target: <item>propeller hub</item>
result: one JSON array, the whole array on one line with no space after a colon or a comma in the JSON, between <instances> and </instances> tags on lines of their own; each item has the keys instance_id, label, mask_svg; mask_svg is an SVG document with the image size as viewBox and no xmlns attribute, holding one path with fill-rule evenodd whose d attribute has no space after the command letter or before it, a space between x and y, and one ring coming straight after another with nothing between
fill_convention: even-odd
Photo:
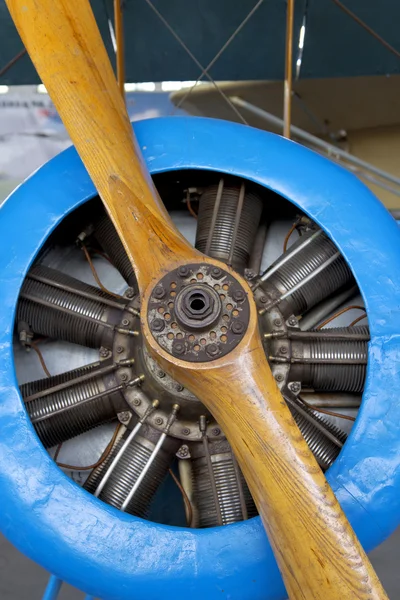
<instances>
[{"instance_id":1,"label":"propeller hub","mask_svg":"<svg viewBox=\"0 0 400 600\"><path fill-rule=\"evenodd\" d=\"M197 263L182 266L168 273L155 286L149 299L147 319L152 334L160 346L170 354L184 360L194 362L209 362L227 354L237 346L247 331L250 315L250 306L246 291L239 282L231 273L211 264L205 263Z\"/></svg>"}]
</instances>

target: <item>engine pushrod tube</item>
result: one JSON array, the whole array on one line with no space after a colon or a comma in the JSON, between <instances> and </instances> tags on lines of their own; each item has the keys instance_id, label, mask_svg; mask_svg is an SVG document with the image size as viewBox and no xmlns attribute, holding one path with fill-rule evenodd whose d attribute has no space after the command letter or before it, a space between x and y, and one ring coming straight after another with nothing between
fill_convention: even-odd
<instances>
[{"instance_id":1,"label":"engine pushrod tube","mask_svg":"<svg viewBox=\"0 0 400 600\"><path fill-rule=\"evenodd\" d=\"M168 420L165 430L161 435L144 468L127 496L124 501L121 507L121 511L124 512L131 501L134 495L142 482L148 471L150 467L154 461L166 438L169 430L176 417L176 415L179 409L179 405L175 404L173 406L172 412Z\"/></svg>"},{"instance_id":2,"label":"engine pushrod tube","mask_svg":"<svg viewBox=\"0 0 400 600\"><path fill-rule=\"evenodd\" d=\"M202 434L202 440L207 464L207 468L209 475L211 488L217 517L218 525L223 525L222 515L214 474L209 446L208 438L206 432L206 419L205 415L201 415L199 421L199 427Z\"/></svg>"},{"instance_id":3,"label":"engine pushrod tube","mask_svg":"<svg viewBox=\"0 0 400 600\"><path fill-rule=\"evenodd\" d=\"M305 364L320 364L351 365L367 365L367 358L352 359L348 358L316 358L294 357L288 358L284 357L272 356L268 356L268 361L275 363Z\"/></svg>"},{"instance_id":4,"label":"engine pushrod tube","mask_svg":"<svg viewBox=\"0 0 400 600\"><path fill-rule=\"evenodd\" d=\"M204 254L209 255L210 254L210 250L213 238L220 205L222 197L224 186L224 180L222 177L219 182L216 199L215 202L210 227L205 250Z\"/></svg>"},{"instance_id":5,"label":"engine pushrod tube","mask_svg":"<svg viewBox=\"0 0 400 600\"><path fill-rule=\"evenodd\" d=\"M104 476L101 480L99 484L94 493L94 497L98 497L104 488L111 475L131 442L136 436L140 430L143 425L145 421L151 413L159 404L158 400L155 400L131 432L118 452L111 463Z\"/></svg>"},{"instance_id":6,"label":"engine pushrod tube","mask_svg":"<svg viewBox=\"0 0 400 600\"><path fill-rule=\"evenodd\" d=\"M52 279L29 272L26 278L31 279L62 290L106 305L110 307L130 312L135 311L131 314L139 315L139 312L127 306L127 303L120 303L114 300L85 291L53 280Z\"/></svg>"},{"instance_id":7,"label":"engine pushrod tube","mask_svg":"<svg viewBox=\"0 0 400 600\"><path fill-rule=\"evenodd\" d=\"M263 274L252 288L254 292L263 282L264 282L279 269L294 256L300 252L320 235L322 234L322 229L319 229L295 248L286 252L282 257L280 261L275 264L271 269L265 271Z\"/></svg>"},{"instance_id":8,"label":"engine pushrod tube","mask_svg":"<svg viewBox=\"0 0 400 600\"><path fill-rule=\"evenodd\" d=\"M343 447L343 443L320 423L316 420L314 420L308 412L302 408L298 401L293 399L287 391L283 391L283 395L287 403L291 406L298 412L318 429L329 439L336 445L341 448Z\"/></svg>"},{"instance_id":9,"label":"engine pushrod tube","mask_svg":"<svg viewBox=\"0 0 400 600\"><path fill-rule=\"evenodd\" d=\"M329 339L341 341L341 340L350 341L370 341L370 335L366 334L347 332L339 333L332 332L328 330L319 330L315 331L311 330L307 331L291 330L285 331L278 331L269 333L265 333L263 337L266 339L285 338L296 340L297 339Z\"/></svg>"},{"instance_id":10,"label":"engine pushrod tube","mask_svg":"<svg viewBox=\"0 0 400 600\"><path fill-rule=\"evenodd\" d=\"M69 405L56 410L48 414L32 419L31 422L33 424L46 420L55 416L76 408L76 406L81 406L95 400L99 399L117 392L123 389L128 386L131 387L139 384L143 380L144 376L140 376L125 384L121 384L108 389L85 399L76 404Z\"/></svg>"},{"instance_id":11,"label":"engine pushrod tube","mask_svg":"<svg viewBox=\"0 0 400 600\"><path fill-rule=\"evenodd\" d=\"M235 251L236 241L240 223L242 213L245 194L245 185L243 181L239 192L238 203L235 217L234 226L231 243L228 260L228 265L232 266L234 251Z\"/></svg>"}]
</instances>

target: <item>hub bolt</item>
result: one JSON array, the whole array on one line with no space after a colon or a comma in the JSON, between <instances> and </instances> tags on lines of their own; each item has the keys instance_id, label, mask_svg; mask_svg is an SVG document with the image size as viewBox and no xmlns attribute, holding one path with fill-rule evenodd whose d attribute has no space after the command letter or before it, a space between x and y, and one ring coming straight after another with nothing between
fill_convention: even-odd
<instances>
[{"instance_id":1,"label":"hub bolt","mask_svg":"<svg viewBox=\"0 0 400 600\"><path fill-rule=\"evenodd\" d=\"M189 271L188 267L183 265L184 266L179 267L178 272L178 274L182 277L187 277L189 275Z\"/></svg>"},{"instance_id":2,"label":"hub bolt","mask_svg":"<svg viewBox=\"0 0 400 600\"><path fill-rule=\"evenodd\" d=\"M165 291L162 285L157 285L154 290L153 292L153 296L158 299L162 299L165 295Z\"/></svg>"},{"instance_id":3,"label":"hub bolt","mask_svg":"<svg viewBox=\"0 0 400 600\"><path fill-rule=\"evenodd\" d=\"M172 349L174 353L178 355L182 355L185 351L185 346L183 343L177 342L179 343L174 344Z\"/></svg>"},{"instance_id":4,"label":"hub bolt","mask_svg":"<svg viewBox=\"0 0 400 600\"><path fill-rule=\"evenodd\" d=\"M206 351L208 355L213 357L217 355L219 352L219 348L217 344L213 343L208 345L207 344Z\"/></svg>"},{"instance_id":5,"label":"hub bolt","mask_svg":"<svg viewBox=\"0 0 400 600\"><path fill-rule=\"evenodd\" d=\"M243 333L245 329L245 326L243 322L241 321L234 321L232 324L231 329L233 333L239 335Z\"/></svg>"},{"instance_id":6,"label":"hub bolt","mask_svg":"<svg viewBox=\"0 0 400 600\"><path fill-rule=\"evenodd\" d=\"M159 318L155 318L151 324L151 327L153 331L159 332L163 330L165 326L165 324L163 320Z\"/></svg>"},{"instance_id":7,"label":"hub bolt","mask_svg":"<svg viewBox=\"0 0 400 600\"><path fill-rule=\"evenodd\" d=\"M232 298L237 302L241 302L245 299L246 295L244 291L240 289L233 291Z\"/></svg>"},{"instance_id":8,"label":"hub bolt","mask_svg":"<svg viewBox=\"0 0 400 600\"><path fill-rule=\"evenodd\" d=\"M222 276L222 272L220 268L216 267L214 267L213 269L212 267L211 274L212 276L217 279L221 277Z\"/></svg>"}]
</instances>

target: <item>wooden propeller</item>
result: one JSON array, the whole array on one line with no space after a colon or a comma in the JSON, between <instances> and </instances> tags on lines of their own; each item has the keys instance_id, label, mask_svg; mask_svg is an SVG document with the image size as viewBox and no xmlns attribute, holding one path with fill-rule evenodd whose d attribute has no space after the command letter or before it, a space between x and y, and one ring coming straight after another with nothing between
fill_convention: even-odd
<instances>
[{"instance_id":1,"label":"wooden propeller","mask_svg":"<svg viewBox=\"0 0 400 600\"><path fill-rule=\"evenodd\" d=\"M276 385L265 356L258 330L256 306L250 301L250 324L240 344L226 356L207 363L192 363L177 359L161 349L149 330L146 317L147 306L152 288L166 273L186 263L201 262L216 263L193 249L176 230L159 198L136 145L127 113L88 1L84 0L6 0L21 37L88 171L119 234L136 273L142 300L142 329L150 350L168 372L191 390L208 407L223 429L234 450L254 498L278 562L289 595L292 600L341 600L352 598L363 600L383 600L387 597L372 567L325 478L296 425ZM245 281L235 275L250 297L251 293Z\"/></svg>"}]
</instances>

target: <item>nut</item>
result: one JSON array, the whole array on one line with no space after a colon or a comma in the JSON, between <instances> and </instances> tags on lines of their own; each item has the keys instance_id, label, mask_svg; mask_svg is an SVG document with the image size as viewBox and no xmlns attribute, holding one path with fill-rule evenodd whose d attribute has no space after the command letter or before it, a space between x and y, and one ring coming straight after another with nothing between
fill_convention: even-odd
<instances>
[{"instance_id":1,"label":"nut","mask_svg":"<svg viewBox=\"0 0 400 600\"><path fill-rule=\"evenodd\" d=\"M121 381L125 381L124 382L128 380L128 375L125 373L121 374L120 377Z\"/></svg>"},{"instance_id":2,"label":"nut","mask_svg":"<svg viewBox=\"0 0 400 600\"><path fill-rule=\"evenodd\" d=\"M156 318L152 321L151 325L151 329L156 332L159 332L163 330L165 326L165 322L161 319L160 318Z\"/></svg>"},{"instance_id":3,"label":"nut","mask_svg":"<svg viewBox=\"0 0 400 600\"><path fill-rule=\"evenodd\" d=\"M216 428L212 429L212 434L215 436L217 436L221 434L221 430L219 428Z\"/></svg>"},{"instance_id":4,"label":"nut","mask_svg":"<svg viewBox=\"0 0 400 600\"><path fill-rule=\"evenodd\" d=\"M173 353L178 355L182 355L185 351L185 347L184 343L180 342L176 342L178 343L173 344L172 349Z\"/></svg>"},{"instance_id":5,"label":"nut","mask_svg":"<svg viewBox=\"0 0 400 600\"><path fill-rule=\"evenodd\" d=\"M287 354L288 350L289 349L285 346L281 346L279 350L281 354Z\"/></svg>"},{"instance_id":6,"label":"nut","mask_svg":"<svg viewBox=\"0 0 400 600\"><path fill-rule=\"evenodd\" d=\"M213 357L217 355L219 352L219 348L217 344L213 343L212 344L208 344L206 348L206 351L208 355Z\"/></svg>"},{"instance_id":7,"label":"nut","mask_svg":"<svg viewBox=\"0 0 400 600\"><path fill-rule=\"evenodd\" d=\"M273 322L274 326L279 327L282 325L282 321L281 320L277 318L277 320L276 318Z\"/></svg>"},{"instance_id":8,"label":"nut","mask_svg":"<svg viewBox=\"0 0 400 600\"><path fill-rule=\"evenodd\" d=\"M154 422L155 422L156 425L161 426L163 423L163 419L160 417L156 417Z\"/></svg>"},{"instance_id":9,"label":"nut","mask_svg":"<svg viewBox=\"0 0 400 600\"><path fill-rule=\"evenodd\" d=\"M260 299L261 303L266 303L268 299L264 294Z\"/></svg>"},{"instance_id":10,"label":"nut","mask_svg":"<svg viewBox=\"0 0 400 600\"><path fill-rule=\"evenodd\" d=\"M178 392L182 392L184 388L181 384L177 384L176 387L176 391Z\"/></svg>"},{"instance_id":11,"label":"nut","mask_svg":"<svg viewBox=\"0 0 400 600\"><path fill-rule=\"evenodd\" d=\"M157 299L161 299L164 297L166 292L165 291L162 285L157 285L153 291L153 296Z\"/></svg>"},{"instance_id":12,"label":"nut","mask_svg":"<svg viewBox=\"0 0 400 600\"><path fill-rule=\"evenodd\" d=\"M222 275L223 274L221 269L217 267L213 267L211 270L211 274L214 278L219 279Z\"/></svg>"},{"instance_id":13,"label":"nut","mask_svg":"<svg viewBox=\"0 0 400 600\"><path fill-rule=\"evenodd\" d=\"M138 406L142 403L141 402L140 398L135 398L133 400L133 404L136 406Z\"/></svg>"},{"instance_id":14,"label":"nut","mask_svg":"<svg viewBox=\"0 0 400 600\"><path fill-rule=\"evenodd\" d=\"M279 373L275 375L275 377L276 381L281 382L283 381L284 377L281 373Z\"/></svg>"},{"instance_id":15,"label":"nut","mask_svg":"<svg viewBox=\"0 0 400 600\"><path fill-rule=\"evenodd\" d=\"M163 378L165 377L165 372L164 372L161 370L157 372L158 377Z\"/></svg>"},{"instance_id":16,"label":"nut","mask_svg":"<svg viewBox=\"0 0 400 600\"><path fill-rule=\"evenodd\" d=\"M183 265L184 266L180 266L178 270L178 274L182 277L187 277L189 274L189 269L187 266Z\"/></svg>"},{"instance_id":17,"label":"nut","mask_svg":"<svg viewBox=\"0 0 400 600\"><path fill-rule=\"evenodd\" d=\"M185 436L190 434L190 429L186 427L184 428L183 428L181 432L183 436L184 434Z\"/></svg>"},{"instance_id":18,"label":"nut","mask_svg":"<svg viewBox=\"0 0 400 600\"><path fill-rule=\"evenodd\" d=\"M232 297L236 302L241 302L245 300L246 296L245 292L241 289L238 289L233 292Z\"/></svg>"},{"instance_id":19,"label":"nut","mask_svg":"<svg viewBox=\"0 0 400 600\"><path fill-rule=\"evenodd\" d=\"M122 325L124 326L128 326L129 324L129 320L127 319L123 319L122 321Z\"/></svg>"},{"instance_id":20,"label":"nut","mask_svg":"<svg viewBox=\"0 0 400 600\"><path fill-rule=\"evenodd\" d=\"M118 346L116 350L116 351L118 354L123 353L124 349L124 347L120 346Z\"/></svg>"},{"instance_id":21,"label":"nut","mask_svg":"<svg viewBox=\"0 0 400 600\"><path fill-rule=\"evenodd\" d=\"M231 329L233 333L238 335L242 334L245 330L245 324L241 321L237 320L239 321L234 321L232 324Z\"/></svg>"}]
</instances>

